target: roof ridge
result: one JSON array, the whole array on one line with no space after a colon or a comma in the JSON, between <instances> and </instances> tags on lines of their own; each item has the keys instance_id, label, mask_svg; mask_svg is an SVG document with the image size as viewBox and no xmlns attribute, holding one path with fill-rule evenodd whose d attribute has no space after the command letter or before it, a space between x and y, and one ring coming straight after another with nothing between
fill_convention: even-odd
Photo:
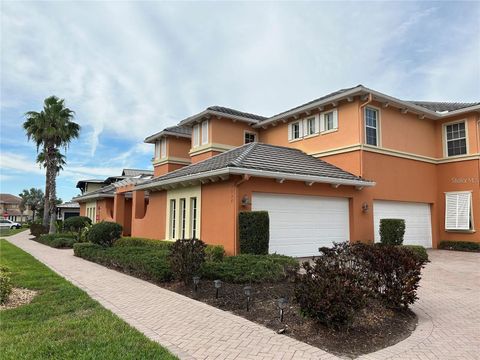
<instances>
[{"instance_id":1,"label":"roof ridge","mask_svg":"<svg viewBox=\"0 0 480 360\"><path fill-rule=\"evenodd\" d=\"M234 166L240 166L243 161L251 152L255 147L257 147L258 142L251 142L253 143L249 143L242 146L246 148L236 159L233 159L227 166L233 165Z\"/></svg>"}]
</instances>

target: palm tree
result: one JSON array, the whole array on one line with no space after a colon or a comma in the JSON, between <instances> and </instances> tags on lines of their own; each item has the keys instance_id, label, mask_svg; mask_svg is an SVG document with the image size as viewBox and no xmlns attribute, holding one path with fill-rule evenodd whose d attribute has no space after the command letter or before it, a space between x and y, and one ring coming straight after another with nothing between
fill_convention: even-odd
<instances>
[{"instance_id":1,"label":"palm tree","mask_svg":"<svg viewBox=\"0 0 480 360\"><path fill-rule=\"evenodd\" d=\"M25 188L19 196L22 198L22 206L25 208L29 208L32 212L32 221L35 221L35 216L38 210L40 210L44 202L44 192L40 189L32 188L29 190Z\"/></svg>"},{"instance_id":2,"label":"palm tree","mask_svg":"<svg viewBox=\"0 0 480 360\"><path fill-rule=\"evenodd\" d=\"M26 113L26 120L23 125L29 140L33 140L37 148L37 153L41 147L42 149L37 158L45 168L46 172L45 203L44 210L44 226L48 226L50 220L50 233L55 232L56 177L65 163L63 156L58 149L62 147L66 149L71 141L79 136L80 126L76 123L72 121L74 117L74 112L65 106L64 99L60 99L55 96L50 96L44 100L44 106L41 112L30 111Z\"/></svg>"}]
</instances>

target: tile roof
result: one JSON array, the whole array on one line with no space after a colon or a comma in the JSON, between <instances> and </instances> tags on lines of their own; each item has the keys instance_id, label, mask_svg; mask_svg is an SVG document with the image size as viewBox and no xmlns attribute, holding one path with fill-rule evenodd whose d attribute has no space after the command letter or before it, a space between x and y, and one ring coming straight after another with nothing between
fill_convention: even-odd
<instances>
[{"instance_id":1,"label":"tile roof","mask_svg":"<svg viewBox=\"0 0 480 360\"><path fill-rule=\"evenodd\" d=\"M211 106L206 109L209 110L226 114L231 115L238 116L255 120L262 120L267 119L267 117L249 113L244 112L229 108L225 107L217 106Z\"/></svg>"},{"instance_id":2,"label":"tile roof","mask_svg":"<svg viewBox=\"0 0 480 360\"><path fill-rule=\"evenodd\" d=\"M0 203L14 204L18 204L23 200L19 197L11 194L2 193L0 195Z\"/></svg>"},{"instance_id":3,"label":"tile roof","mask_svg":"<svg viewBox=\"0 0 480 360\"><path fill-rule=\"evenodd\" d=\"M192 131L193 130L189 127L179 126L172 126L164 129L163 131L185 135L191 135Z\"/></svg>"},{"instance_id":4,"label":"tile roof","mask_svg":"<svg viewBox=\"0 0 480 360\"><path fill-rule=\"evenodd\" d=\"M480 105L480 102L473 103L451 102L444 102L422 101L406 101L408 102L425 108L432 111L439 112L448 112L462 109L473 106Z\"/></svg>"},{"instance_id":5,"label":"tile roof","mask_svg":"<svg viewBox=\"0 0 480 360\"><path fill-rule=\"evenodd\" d=\"M322 160L309 155L299 150L291 148L259 143L250 143L215 156L206 160L187 166L162 176L154 178L143 183L142 185L193 175L200 174L205 172L227 168L236 168L274 172L295 175L301 175L327 177L334 179L339 179L359 181L364 180L356 176Z\"/></svg>"},{"instance_id":6,"label":"tile roof","mask_svg":"<svg viewBox=\"0 0 480 360\"><path fill-rule=\"evenodd\" d=\"M123 169L122 174L122 176L128 177L132 177L142 175L152 175L154 174L153 170L137 169Z\"/></svg>"},{"instance_id":7,"label":"tile roof","mask_svg":"<svg viewBox=\"0 0 480 360\"><path fill-rule=\"evenodd\" d=\"M80 208L80 206L77 202L71 201L70 202L66 202L56 206L58 208Z\"/></svg>"}]
</instances>

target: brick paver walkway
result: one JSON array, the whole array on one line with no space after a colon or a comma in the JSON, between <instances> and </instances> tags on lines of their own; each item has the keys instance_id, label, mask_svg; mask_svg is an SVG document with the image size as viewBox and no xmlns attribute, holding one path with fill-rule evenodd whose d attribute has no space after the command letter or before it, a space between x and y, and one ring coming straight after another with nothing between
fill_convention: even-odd
<instances>
[{"instance_id":1,"label":"brick paver walkway","mask_svg":"<svg viewBox=\"0 0 480 360\"><path fill-rule=\"evenodd\" d=\"M8 240L31 254L77 286L83 289L92 297L150 338L160 343L182 359L336 359L336 357L319 349L274 332L242 318L161 288L149 283L106 268L96 264L74 257L71 250L57 250L29 240L27 231L8 238ZM425 270L419 295L421 299L414 308L419 317L419 326L409 338L389 348L361 357L367 359L477 359L480 351L480 319L477 302L480 297L480 254L432 251L430 255L432 262Z\"/></svg>"}]
</instances>

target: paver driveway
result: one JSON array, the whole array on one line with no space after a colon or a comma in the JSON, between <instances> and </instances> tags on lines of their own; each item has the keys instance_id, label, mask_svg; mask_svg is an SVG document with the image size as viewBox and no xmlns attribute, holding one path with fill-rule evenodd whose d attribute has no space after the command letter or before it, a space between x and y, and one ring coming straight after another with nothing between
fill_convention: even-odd
<instances>
[{"instance_id":1,"label":"paver driveway","mask_svg":"<svg viewBox=\"0 0 480 360\"><path fill-rule=\"evenodd\" d=\"M336 357L321 350L272 331L242 318L166 290L154 285L73 256L72 250L59 250L28 240L28 231L9 237L9 241L23 249L84 290L99 302L152 339L162 344L182 359L332 359ZM389 348L361 357L367 359L477 359L480 351L480 318L478 308L478 301L480 297L480 254L431 251L430 256L432 261L425 270L421 288L419 292L420 300L413 309L419 315L419 324L415 332L408 339Z\"/></svg>"}]
</instances>

